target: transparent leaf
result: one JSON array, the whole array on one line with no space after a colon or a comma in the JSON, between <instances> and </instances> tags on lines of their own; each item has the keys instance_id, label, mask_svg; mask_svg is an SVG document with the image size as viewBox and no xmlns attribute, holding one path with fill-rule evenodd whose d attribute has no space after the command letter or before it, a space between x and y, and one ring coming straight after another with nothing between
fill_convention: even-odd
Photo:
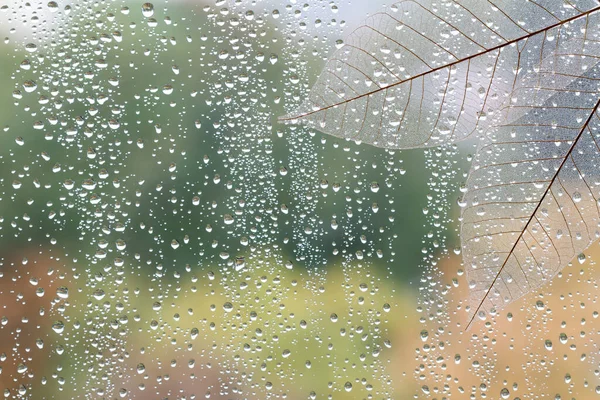
<instances>
[{"instance_id":1,"label":"transparent leaf","mask_svg":"<svg viewBox=\"0 0 600 400\"><path fill-rule=\"evenodd\" d=\"M562 0L514 1L495 2L470 0L458 2L402 1L370 17L346 39L344 46L332 55L303 105L297 110L279 120L284 122L304 123L329 134L385 148L410 148L439 145L458 141L490 127L496 112L519 86L523 77L530 73L545 60L551 59L575 43L587 42L588 26L597 26L589 21L599 8L596 1L571 2ZM570 83L569 79L560 79L554 88Z\"/></svg>"},{"instance_id":2,"label":"transparent leaf","mask_svg":"<svg viewBox=\"0 0 600 400\"><path fill-rule=\"evenodd\" d=\"M558 92L550 86L557 73L543 73L538 76L539 85L514 97L510 107L504 109L506 122L489 131L481 142L467 182L467 191L463 199L461 239L470 291L469 305L473 316L497 311L502 307L548 282L576 256L580 254L600 237L600 172L600 119L598 114L600 81L600 68L596 67ZM554 96L540 106L532 107L532 102L541 92L555 92ZM530 110L517 120L512 113L519 115L524 106Z\"/></svg>"},{"instance_id":3,"label":"transparent leaf","mask_svg":"<svg viewBox=\"0 0 600 400\"><path fill-rule=\"evenodd\" d=\"M600 156L597 109L600 77L598 34L592 29L600 23L597 2L548 1L459 2L449 1L438 3L403 1L371 17L348 38L345 46L332 56L302 107L281 120L294 123L305 123L330 134L385 148L428 147L451 143L476 135L480 139L463 200L461 235L464 261L470 288L468 309L472 317L496 313L500 308L548 282L565 266L600 236L600 192L596 188L600 183L597 167Z\"/></svg>"}]
</instances>

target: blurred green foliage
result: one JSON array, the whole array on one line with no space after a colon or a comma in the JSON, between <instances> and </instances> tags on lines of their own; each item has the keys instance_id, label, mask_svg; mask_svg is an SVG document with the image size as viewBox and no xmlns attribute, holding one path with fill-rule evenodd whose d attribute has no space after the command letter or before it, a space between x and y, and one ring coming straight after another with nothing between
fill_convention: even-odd
<instances>
[{"instance_id":1,"label":"blurred green foliage","mask_svg":"<svg viewBox=\"0 0 600 400\"><path fill-rule=\"evenodd\" d=\"M46 299L54 297L58 283L72 289L68 301L52 299L45 322L27 336L48 338L44 355L50 362L36 367L57 384L41 386L35 374L30 393L47 392L47 398L76 395L77 390L96 390L99 397L105 393L94 382L108 381L134 392L142 382L162 396L174 395L177 385L195 385L184 365L194 358L204 373L200 386L210 381L214 399L223 374L265 373L249 398L264 398L270 390L279 392L293 386L295 397L335 392L335 398L353 399L391 391L380 358L388 357L387 336L401 337L414 329L395 317L413 312L414 304L406 298L390 306L394 313L382 314L385 301L395 293L412 291L408 284L419 276L426 225L422 210L428 191L425 158L420 150L391 154L383 150L341 141L307 129L278 125L273 118L284 113L286 101L270 103L262 115L271 128L256 133L252 124L237 123L224 130L233 108L223 101L231 84L234 104L256 95L253 89L286 94L290 63L280 61L246 71L263 86L236 86L238 58L220 59L218 49L236 55L237 38L204 37L214 22L201 13L189 14L189 4L173 4L168 7L173 24L151 29L138 13L125 16L115 11L115 21L124 35L123 43L111 41L107 69L94 70L102 27L94 26L83 8L63 31L77 33L75 39L43 44L37 53L26 54L18 38L11 38L0 54L0 87L20 90L24 79L36 80L39 88L34 94L22 93L22 99L0 96L0 119L6 127L0 137L0 219L0 257L4 266L17 266L10 278L27 289L31 277L44 276L48 263L60 262L60 273L50 274ZM276 197L275 206L294 210L260 243L248 247L240 244L239 232L252 231L251 220L270 221L273 203L261 208L261 185ZM269 53L284 54L286 43L283 32L268 29L255 40ZM223 218L237 195L252 204L251 212L231 226L224 225ZM228 153L241 141L256 157L257 169L237 163L241 155ZM118 120L118 130L99 123L89 129L77 123L93 114L97 120ZM240 272L222 268L226 258L246 261ZM337 381L354 370L353 390L344 391ZM386 257L367 254L370 263L359 261L368 246L382 250ZM266 368L256 362L261 345L272 359ZM44 257L27 268L18 265L27 254ZM66 333L54 333L50 327L60 317ZM396 388L401 399L415 388L410 384ZM171 384L165 377L172 358L176 358ZM315 340L305 340L300 321L310 321L306 329ZM316 58L303 67L316 72L321 66ZM24 58L32 59L32 70L19 70ZM97 105L99 93L111 99L107 107ZM94 179L94 189L80 190L83 181ZM305 167L291 164L309 158L315 162ZM115 77L119 85L94 86ZM240 181L253 188L238 195ZM35 121L44 121L44 130L32 129ZM274 170L266 171L262 161L270 159ZM317 233L307 234L304 224L309 222ZM92 81L82 78L89 69L95 73ZM224 303L232 302L233 312L222 311ZM291 271L282 266L286 259L294 263ZM190 339L193 328L199 329L198 339ZM71 59L67 68L56 60ZM47 107L39 96L51 98ZM360 382L375 369L378 374ZM168 85L176 95L165 95ZM142 363L148 372L136 372ZM223 247L231 253L221 258ZM127 250L117 249L121 240ZM117 354L122 345L128 352ZM295 357L283 356L288 349ZM69 129L78 132L70 139Z\"/></svg>"}]
</instances>

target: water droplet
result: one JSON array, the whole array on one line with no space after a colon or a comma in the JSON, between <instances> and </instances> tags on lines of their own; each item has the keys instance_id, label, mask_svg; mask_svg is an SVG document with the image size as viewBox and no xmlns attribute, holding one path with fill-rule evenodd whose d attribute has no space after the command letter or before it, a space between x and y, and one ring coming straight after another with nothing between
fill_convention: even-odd
<instances>
[{"instance_id":1,"label":"water droplet","mask_svg":"<svg viewBox=\"0 0 600 400\"><path fill-rule=\"evenodd\" d=\"M82 187L87 190L94 190L96 186L96 182L94 180L90 179L87 179L82 182Z\"/></svg>"},{"instance_id":2,"label":"water droplet","mask_svg":"<svg viewBox=\"0 0 600 400\"><path fill-rule=\"evenodd\" d=\"M56 292L58 297L62 299L67 299L69 296L69 291L67 287L62 286L58 288Z\"/></svg>"},{"instance_id":3,"label":"water droplet","mask_svg":"<svg viewBox=\"0 0 600 400\"><path fill-rule=\"evenodd\" d=\"M144 17L148 18L153 16L154 14L154 7L152 3L147 2L142 5L142 13Z\"/></svg>"},{"instance_id":4,"label":"water droplet","mask_svg":"<svg viewBox=\"0 0 600 400\"><path fill-rule=\"evenodd\" d=\"M30 93L36 90L37 89L37 85L35 81L31 80L28 80L24 82L23 85L24 90L28 93Z\"/></svg>"},{"instance_id":5,"label":"water droplet","mask_svg":"<svg viewBox=\"0 0 600 400\"><path fill-rule=\"evenodd\" d=\"M172 86L167 84L168 85L164 85L162 90L164 94L169 95L171 95L172 94L174 90Z\"/></svg>"},{"instance_id":6,"label":"water droplet","mask_svg":"<svg viewBox=\"0 0 600 400\"><path fill-rule=\"evenodd\" d=\"M564 333L560 333L559 336L559 340L561 344L566 344L568 340L568 338L566 334Z\"/></svg>"},{"instance_id":7,"label":"water droplet","mask_svg":"<svg viewBox=\"0 0 600 400\"><path fill-rule=\"evenodd\" d=\"M141 374L145 372L145 365L143 363L139 363L137 366L136 370L138 374Z\"/></svg>"},{"instance_id":8,"label":"water droplet","mask_svg":"<svg viewBox=\"0 0 600 400\"><path fill-rule=\"evenodd\" d=\"M96 289L93 293L93 297L97 300L101 300L105 297L105 293L104 290L100 289Z\"/></svg>"},{"instance_id":9,"label":"water droplet","mask_svg":"<svg viewBox=\"0 0 600 400\"><path fill-rule=\"evenodd\" d=\"M61 321L57 321L53 323L52 328L55 331L53 332L59 333L59 334L63 332L65 327L64 323Z\"/></svg>"},{"instance_id":10,"label":"water droplet","mask_svg":"<svg viewBox=\"0 0 600 400\"><path fill-rule=\"evenodd\" d=\"M536 302L536 309L541 311L542 310L544 309L544 305L543 301L539 300L537 301Z\"/></svg>"}]
</instances>

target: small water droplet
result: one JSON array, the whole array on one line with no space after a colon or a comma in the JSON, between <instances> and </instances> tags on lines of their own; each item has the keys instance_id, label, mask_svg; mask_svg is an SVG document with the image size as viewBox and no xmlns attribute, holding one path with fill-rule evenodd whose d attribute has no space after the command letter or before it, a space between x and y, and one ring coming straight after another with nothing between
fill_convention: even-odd
<instances>
[{"instance_id":1,"label":"small water droplet","mask_svg":"<svg viewBox=\"0 0 600 400\"><path fill-rule=\"evenodd\" d=\"M536 301L536 309L541 311L542 310L544 309L544 304L541 300L537 300L539 301Z\"/></svg>"}]
</instances>

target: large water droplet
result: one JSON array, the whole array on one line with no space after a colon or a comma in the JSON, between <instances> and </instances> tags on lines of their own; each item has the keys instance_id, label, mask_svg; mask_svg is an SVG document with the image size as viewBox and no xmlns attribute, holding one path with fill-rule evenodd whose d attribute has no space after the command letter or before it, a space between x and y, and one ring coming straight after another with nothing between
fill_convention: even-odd
<instances>
[{"instance_id":1,"label":"large water droplet","mask_svg":"<svg viewBox=\"0 0 600 400\"><path fill-rule=\"evenodd\" d=\"M54 332L59 333L59 334L63 332L65 327L64 323L61 321L56 321L52 326L52 330L53 328Z\"/></svg>"},{"instance_id":2,"label":"large water droplet","mask_svg":"<svg viewBox=\"0 0 600 400\"><path fill-rule=\"evenodd\" d=\"M152 3L147 2L142 5L142 12L143 16L148 18L153 16L154 14L154 7Z\"/></svg>"}]
</instances>

